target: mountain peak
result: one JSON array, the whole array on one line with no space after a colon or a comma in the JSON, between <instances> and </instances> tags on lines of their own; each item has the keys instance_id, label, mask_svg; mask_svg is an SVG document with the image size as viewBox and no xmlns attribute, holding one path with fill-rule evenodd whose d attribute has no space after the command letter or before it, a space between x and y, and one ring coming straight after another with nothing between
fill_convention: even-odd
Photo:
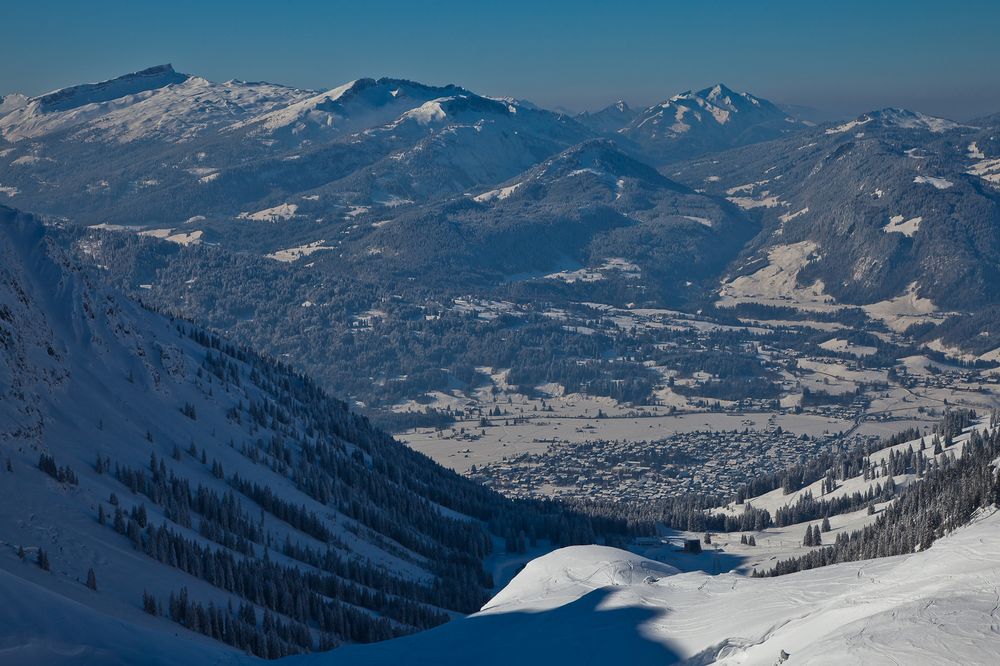
<instances>
[{"instance_id":1,"label":"mountain peak","mask_svg":"<svg viewBox=\"0 0 1000 666\"><path fill-rule=\"evenodd\" d=\"M768 102L747 92L737 92L722 83L718 83L712 86L695 91L691 90L675 95L659 106L664 107L681 102L694 102L701 106L708 104L731 111L743 108L771 106Z\"/></svg>"},{"instance_id":2,"label":"mountain peak","mask_svg":"<svg viewBox=\"0 0 1000 666\"><path fill-rule=\"evenodd\" d=\"M647 110L645 114L663 115L665 110L670 109L674 120L673 129L681 133L690 129L690 124L683 117L692 113L697 117L704 111L719 125L724 125L731 121L731 114L756 108L761 109L765 108L761 100L747 93L736 93L721 83L714 86L696 91L688 91L675 95L666 101ZM774 107L767 103L767 111Z\"/></svg>"},{"instance_id":3,"label":"mountain peak","mask_svg":"<svg viewBox=\"0 0 1000 666\"><path fill-rule=\"evenodd\" d=\"M171 63L164 63L166 64L156 65L125 76L129 76L138 77L169 73L176 73Z\"/></svg>"},{"instance_id":4,"label":"mountain peak","mask_svg":"<svg viewBox=\"0 0 1000 666\"><path fill-rule=\"evenodd\" d=\"M585 155L594 155L620 152L616 144L611 139L598 137L589 139L568 148L555 157L577 157Z\"/></svg>"},{"instance_id":5,"label":"mountain peak","mask_svg":"<svg viewBox=\"0 0 1000 666\"><path fill-rule=\"evenodd\" d=\"M189 79L189 75L177 73L169 63L148 68L103 81L68 87L45 94L33 99L41 111L46 112L63 111L89 104L101 103L127 96L162 88L172 84L181 83Z\"/></svg>"},{"instance_id":6,"label":"mountain peak","mask_svg":"<svg viewBox=\"0 0 1000 666\"><path fill-rule=\"evenodd\" d=\"M631 177L657 184L665 184L670 182L652 167L631 157L622 151L613 140L605 138L592 138L573 146L550 158L535 169L547 178L573 176L583 172L587 172L612 178Z\"/></svg>"},{"instance_id":7,"label":"mountain peak","mask_svg":"<svg viewBox=\"0 0 1000 666\"><path fill-rule=\"evenodd\" d=\"M695 153L718 150L775 138L787 132L804 126L770 102L746 92L735 92L723 83L698 90L688 90L640 112L620 133L632 140L644 145L645 152L652 160L677 160Z\"/></svg>"},{"instance_id":8,"label":"mountain peak","mask_svg":"<svg viewBox=\"0 0 1000 666\"><path fill-rule=\"evenodd\" d=\"M31 100L24 95L19 93L12 93L5 96L0 97L0 115L22 108Z\"/></svg>"},{"instance_id":9,"label":"mountain peak","mask_svg":"<svg viewBox=\"0 0 1000 666\"><path fill-rule=\"evenodd\" d=\"M410 80L386 77L376 78L367 77L354 80L332 89L316 93L283 107L238 122L233 127L238 128L255 126L265 133L278 131L289 132L296 143L311 132L319 136L343 133L392 122L405 116L425 121L442 118L445 110L426 105L430 102L450 100L454 107L472 104L471 99L480 100L484 99L457 85L434 86ZM501 105L491 99L482 104Z\"/></svg>"},{"instance_id":10,"label":"mountain peak","mask_svg":"<svg viewBox=\"0 0 1000 666\"><path fill-rule=\"evenodd\" d=\"M947 119L931 116L904 108L889 107L865 113L850 121L827 129L825 134L836 134L846 132L853 129L871 125L887 128L892 128L928 131L934 133L941 133L962 127L959 123Z\"/></svg>"},{"instance_id":11,"label":"mountain peak","mask_svg":"<svg viewBox=\"0 0 1000 666\"><path fill-rule=\"evenodd\" d=\"M925 129L937 133L961 127L959 123L943 118L932 116L907 109L890 107L871 112L869 116L885 125L891 125L909 129Z\"/></svg>"},{"instance_id":12,"label":"mountain peak","mask_svg":"<svg viewBox=\"0 0 1000 666\"><path fill-rule=\"evenodd\" d=\"M611 134L619 131L635 117L636 113L625 101L620 99L596 112L583 112L575 115L576 120L596 131Z\"/></svg>"},{"instance_id":13,"label":"mountain peak","mask_svg":"<svg viewBox=\"0 0 1000 666\"><path fill-rule=\"evenodd\" d=\"M703 89L696 94L710 100L721 99L730 96L741 94L735 92L724 84L718 82L716 85L710 88Z\"/></svg>"}]
</instances>

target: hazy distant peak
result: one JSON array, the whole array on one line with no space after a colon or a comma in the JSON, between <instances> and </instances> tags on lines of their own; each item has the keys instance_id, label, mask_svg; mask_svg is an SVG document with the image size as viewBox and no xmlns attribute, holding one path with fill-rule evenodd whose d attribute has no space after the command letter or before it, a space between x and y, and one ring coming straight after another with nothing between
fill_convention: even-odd
<instances>
[{"instance_id":1,"label":"hazy distant peak","mask_svg":"<svg viewBox=\"0 0 1000 666\"><path fill-rule=\"evenodd\" d=\"M620 99L604 108L601 112L611 112L626 113L631 110L630 106L623 100Z\"/></svg>"},{"instance_id":2,"label":"hazy distant peak","mask_svg":"<svg viewBox=\"0 0 1000 666\"><path fill-rule=\"evenodd\" d=\"M597 111L580 113L575 116L578 121L596 131L608 133L615 133L628 124L638 114L624 100L619 100Z\"/></svg>"},{"instance_id":3,"label":"hazy distant peak","mask_svg":"<svg viewBox=\"0 0 1000 666\"><path fill-rule=\"evenodd\" d=\"M826 134L838 134L872 125L887 128L896 128L928 131L934 133L941 133L963 127L958 123L947 119L931 116L918 112L906 109L889 107L873 111L863 114L852 120L826 130Z\"/></svg>"},{"instance_id":4,"label":"hazy distant peak","mask_svg":"<svg viewBox=\"0 0 1000 666\"><path fill-rule=\"evenodd\" d=\"M687 91L674 96L659 105L659 109L682 105L693 105L709 110L715 109L727 112L737 112L754 108L778 111L776 107L768 101L746 92L736 92L721 83L696 91ZM728 115L721 113L712 113L713 117L722 125L729 120Z\"/></svg>"}]
</instances>

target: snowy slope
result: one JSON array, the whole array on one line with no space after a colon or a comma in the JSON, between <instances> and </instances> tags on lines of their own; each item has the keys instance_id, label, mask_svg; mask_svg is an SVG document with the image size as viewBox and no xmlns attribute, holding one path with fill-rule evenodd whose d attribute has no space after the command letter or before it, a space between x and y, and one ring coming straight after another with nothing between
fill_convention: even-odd
<instances>
[{"instance_id":1,"label":"snowy slope","mask_svg":"<svg viewBox=\"0 0 1000 666\"><path fill-rule=\"evenodd\" d=\"M230 126L244 117L254 117L307 96L307 92L271 84L234 81L214 83L202 78L176 72L168 63L103 82L70 87L26 100L0 116L0 134L12 144L53 134L71 132L75 140L125 143L141 139L190 140L212 129Z\"/></svg>"},{"instance_id":2,"label":"snowy slope","mask_svg":"<svg viewBox=\"0 0 1000 666\"><path fill-rule=\"evenodd\" d=\"M733 573L711 576L698 572L651 578L609 576L621 569L604 564L615 555L564 548L531 564L481 613L422 634L381 644L340 650L326 657L298 658L292 663L373 665L378 664L607 664L625 660L634 664L776 664L782 651L791 655L786 664L993 664L1000 658L1000 641L995 613L1000 577L1000 515L993 514L943 539L926 552L871 561L841 564L771 579L749 579ZM619 561L654 567L622 551ZM578 582L578 572L592 570L596 574L590 583ZM571 582L554 590L549 581L560 578ZM544 565L545 576L535 574Z\"/></svg>"},{"instance_id":3,"label":"snowy slope","mask_svg":"<svg viewBox=\"0 0 1000 666\"><path fill-rule=\"evenodd\" d=\"M794 505L807 495L828 500L851 495L856 492L864 493L878 484L885 482L885 478L877 475L878 467L887 460L892 452L899 454L908 450L918 451L923 450L925 458L935 458L938 462L947 456L961 457L963 449L974 431L984 435L991 427L991 417L987 415L976 420L974 424L964 429L962 433L954 437L952 446L935 456L931 447L932 436L926 436L901 443L872 452L868 457L877 473L869 479L864 479L861 475L837 481L837 488L827 493L822 490L822 479L809 483L802 488L787 494L780 488L758 496L746 499L744 505L731 503L721 508L719 512L737 515L743 511L746 504L774 513L777 509ZM903 486L916 480L912 474L894 476L894 482L899 486Z\"/></svg>"},{"instance_id":4,"label":"snowy slope","mask_svg":"<svg viewBox=\"0 0 1000 666\"><path fill-rule=\"evenodd\" d=\"M529 610L548 610L571 602L596 589L608 586L632 586L679 573L676 568L615 548L591 545L567 547L533 560L502 590L483 607L483 611L503 612L505 608L516 611Z\"/></svg>"},{"instance_id":5,"label":"snowy slope","mask_svg":"<svg viewBox=\"0 0 1000 666\"><path fill-rule=\"evenodd\" d=\"M962 127L959 123L946 119L927 115L922 113L900 108L886 108L861 115L855 119L842 124L831 127L824 130L828 135L846 132L853 130L860 131L867 125L878 126L882 127L921 130L939 134Z\"/></svg>"},{"instance_id":6,"label":"snowy slope","mask_svg":"<svg viewBox=\"0 0 1000 666\"><path fill-rule=\"evenodd\" d=\"M388 122L368 128L351 139L352 145L380 159L346 177L312 191L311 195L353 206L374 207L426 202L466 192L503 181L531 167L553 154L588 137L590 132L571 119L551 112L490 99L462 91L447 96L437 97L401 113Z\"/></svg>"},{"instance_id":7,"label":"snowy slope","mask_svg":"<svg viewBox=\"0 0 1000 666\"><path fill-rule=\"evenodd\" d=\"M480 606L490 585L478 558L488 556L492 537L469 514L487 521L494 510L506 512L512 505L484 488L447 471L380 432L303 377L269 359L206 336L197 329L145 310L97 284L32 217L0 206L0 499L6 508L0 515L0 587L8 605L22 594L52 600L52 594L88 608L113 626L126 622L200 641L199 637L167 619L143 615L143 592L150 592L166 609L168 597L186 587L192 601L221 608L251 602L260 619L267 608L281 622L311 613L305 640L314 648L327 643L372 640L431 626ZM57 623L35 623L0 623L0 663L5 649L43 662L54 655L92 654L58 646ZM258 563L252 573L264 588L245 587L238 563ZM290 652L287 636L256 648L276 656ZM349 620L331 633L318 631L321 616L338 625L341 614ZM51 456L60 473L42 471L42 456ZM90 568L96 573L97 591L84 586ZM282 580L296 580L296 588L281 595ZM86 640L82 631L58 640ZM44 551L50 570L35 564ZM59 613L79 614L72 603ZM127 522L117 528L117 507Z\"/></svg>"},{"instance_id":8,"label":"snowy slope","mask_svg":"<svg viewBox=\"0 0 1000 666\"><path fill-rule=\"evenodd\" d=\"M1000 215L1000 198L995 182L998 151L994 140L995 128L977 128L907 110L889 108L864 113L850 121L812 128L778 140L732 149L708 159L698 158L677 166L671 177L692 187L725 196L763 222L764 230L725 277L724 292L736 279L755 283L748 293L804 305L810 300L876 306L874 312L912 291L936 310L976 310L997 299L996 257L1000 255L1000 237L995 233ZM791 286L803 289L781 289L768 279L768 273L740 275L743 268L784 253L807 242L814 249L807 260L797 262ZM811 300L804 292L816 292Z\"/></svg>"},{"instance_id":9,"label":"snowy slope","mask_svg":"<svg viewBox=\"0 0 1000 666\"><path fill-rule=\"evenodd\" d=\"M368 78L352 81L327 91L312 95L281 108L238 121L232 129L246 128L256 136L300 140L305 139L320 140L324 137L350 133L385 124L408 112L414 112L435 99L471 93L453 85L437 87L399 79L383 78L378 80Z\"/></svg>"},{"instance_id":10,"label":"snowy slope","mask_svg":"<svg viewBox=\"0 0 1000 666\"><path fill-rule=\"evenodd\" d=\"M1000 644L995 613L1000 583L1000 514L987 512L965 527L937 541L928 551L878 560L846 563L777 578L751 579L734 573L712 576L701 573L679 574L672 568L624 551L603 547L570 547L534 560L478 614L417 635L369 646L348 646L325 654L287 658L289 665L524 664L611 664L626 659L633 664L775 664L784 651L790 664L862 663L867 664L993 664L1000 658ZM168 663L173 657L189 663L250 663L252 659L219 652L187 636L172 642L155 627L120 624L33 585L0 573L0 594L31 600L32 612L0 614L7 632L0 637L1 653L21 663L129 663L144 644L150 663ZM62 622L72 622L73 631L65 631Z\"/></svg>"},{"instance_id":11,"label":"snowy slope","mask_svg":"<svg viewBox=\"0 0 1000 666\"><path fill-rule=\"evenodd\" d=\"M454 85L434 86L398 79L359 79L320 93L264 83L215 82L177 72L165 65L103 82L69 88L35 98L9 94L0 107L0 197L22 209L59 216L76 223L168 228L232 218L286 204L301 205L300 220L337 220L354 207L393 209L495 184L594 134L569 117L513 101L483 97Z\"/></svg>"},{"instance_id":12,"label":"snowy slope","mask_svg":"<svg viewBox=\"0 0 1000 666\"><path fill-rule=\"evenodd\" d=\"M244 655L217 643L136 613L125 619L103 609L95 609L91 601L81 597L90 590L72 588L68 585L58 591L52 590L41 572L32 577L31 565L26 564L13 572L0 570L0 646L0 662L22 666L62 666L99 664L105 666L129 666L140 663L155 666L183 663L193 666L235 664L251 661Z\"/></svg>"}]
</instances>

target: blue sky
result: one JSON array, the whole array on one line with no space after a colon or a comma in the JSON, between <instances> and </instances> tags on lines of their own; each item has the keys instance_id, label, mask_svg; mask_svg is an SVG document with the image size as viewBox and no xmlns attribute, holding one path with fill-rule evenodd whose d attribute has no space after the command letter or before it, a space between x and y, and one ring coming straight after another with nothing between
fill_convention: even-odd
<instances>
[{"instance_id":1,"label":"blue sky","mask_svg":"<svg viewBox=\"0 0 1000 666\"><path fill-rule=\"evenodd\" d=\"M1000 110L1000 1L933 2L884 0L828 2L696 1L574 0L482 2L431 1L273 2L218 0L160 2L38 1L10 3L3 9L0 45L0 94L17 91L33 94L76 83L98 80L169 61L176 69L215 80L246 79L323 89L363 76L394 76L434 83L456 83L485 94L517 96L548 106L575 109L597 108L620 98L637 105L652 104L677 92L719 82L781 102L806 105L850 114L884 106L901 106L962 119Z\"/></svg>"}]
</instances>

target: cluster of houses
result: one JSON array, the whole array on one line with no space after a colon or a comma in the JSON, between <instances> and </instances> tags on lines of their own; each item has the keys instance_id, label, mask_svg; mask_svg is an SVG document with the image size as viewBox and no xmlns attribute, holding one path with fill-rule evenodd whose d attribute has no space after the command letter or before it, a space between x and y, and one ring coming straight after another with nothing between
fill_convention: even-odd
<instances>
[{"instance_id":1,"label":"cluster of houses","mask_svg":"<svg viewBox=\"0 0 1000 666\"><path fill-rule=\"evenodd\" d=\"M661 499L690 492L730 494L749 479L762 473L781 470L828 447L835 437L840 444L853 444L836 435L809 437L772 427L764 430L698 431L674 434L655 441L613 441L559 442L550 444L543 453L524 453L478 467L472 476L511 497L561 496L603 500L645 501ZM851 438L861 444L862 435Z\"/></svg>"}]
</instances>

